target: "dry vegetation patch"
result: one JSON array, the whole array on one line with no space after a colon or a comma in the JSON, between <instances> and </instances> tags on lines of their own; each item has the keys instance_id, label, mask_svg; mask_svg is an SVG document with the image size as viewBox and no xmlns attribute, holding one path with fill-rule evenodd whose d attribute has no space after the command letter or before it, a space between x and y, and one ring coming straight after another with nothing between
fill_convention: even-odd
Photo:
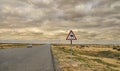
<instances>
[{"instance_id":1,"label":"dry vegetation patch","mask_svg":"<svg viewBox=\"0 0 120 71\"><path fill-rule=\"evenodd\" d=\"M0 43L0 49L11 48L18 48L25 47L29 45L31 44L29 44L25 43L27 44L17 43ZM33 44L31 45L36 46L40 45L42 44Z\"/></svg>"},{"instance_id":2,"label":"dry vegetation patch","mask_svg":"<svg viewBox=\"0 0 120 71\"><path fill-rule=\"evenodd\" d=\"M120 51L114 50L113 47L117 47L117 49L120 45L87 45L89 44L83 45L72 45L73 50L72 51L72 56L71 54L70 45L65 45L61 44L57 45L58 44L54 44L50 46L52 46L53 53L55 57L58 61L59 63L59 67L64 71L120 71L120 60L118 59L120 56Z\"/></svg>"}]
</instances>

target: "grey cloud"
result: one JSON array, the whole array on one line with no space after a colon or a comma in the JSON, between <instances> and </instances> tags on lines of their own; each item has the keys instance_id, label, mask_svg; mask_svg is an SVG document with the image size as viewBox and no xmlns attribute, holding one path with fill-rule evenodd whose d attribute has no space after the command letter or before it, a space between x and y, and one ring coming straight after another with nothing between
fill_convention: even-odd
<instances>
[{"instance_id":1,"label":"grey cloud","mask_svg":"<svg viewBox=\"0 0 120 71\"><path fill-rule=\"evenodd\" d=\"M120 36L119 35L120 33L118 32L120 29L117 28L120 27L120 14L119 10L120 6L120 1L118 0L11 0L13 1L5 0L1 0L0 3L0 30L3 29L11 29L15 30L17 28L21 29L28 28L31 30L31 28L40 28L37 30L42 30L42 32L40 32L36 33L25 30L27 32L21 33L17 33L18 31L16 30L12 35L16 35L16 38L21 36L22 37L27 36L27 38L34 38L31 36L37 36L41 34L41 36L39 37L37 37L37 39L40 38L45 37L43 38L55 39L60 38L60 39L64 38L67 33L66 31L71 29L76 30L76 29L80 32L76 32L77 35L79 39L100 39L113 40L115 39L120 40L119 38ZM55 31L58 31L61 30L65 32L56 33ZM4 31L0 33L0 35L5 34L5 31ZM82 32L80 31L81 29L85 31L86 32ZM26 35L31 34L30 37ZM12 34L13 31L10 30ZM51 36L46 36L49 35Z\"/></svg>"}]
</instances>

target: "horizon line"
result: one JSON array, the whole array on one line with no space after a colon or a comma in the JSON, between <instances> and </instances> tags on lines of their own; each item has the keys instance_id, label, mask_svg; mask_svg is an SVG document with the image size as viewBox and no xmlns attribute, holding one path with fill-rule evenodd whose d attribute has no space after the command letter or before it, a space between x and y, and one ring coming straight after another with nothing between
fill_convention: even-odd
<instances>
[{"instance_id":1,"label":"horizon line","mask_svg":"<svg viewBox=\"0 0 120 71\"><path fill-rule=\"evenodd\" d=\"M58 40L0 40L0 43L32 43L45 44L70 44L70 41L68 40L60 40L56 39ZM120 41L119 41L111 40L113 41L107 40L73 40L73 44L120 44Z\"/></svg>"}]
</instances>

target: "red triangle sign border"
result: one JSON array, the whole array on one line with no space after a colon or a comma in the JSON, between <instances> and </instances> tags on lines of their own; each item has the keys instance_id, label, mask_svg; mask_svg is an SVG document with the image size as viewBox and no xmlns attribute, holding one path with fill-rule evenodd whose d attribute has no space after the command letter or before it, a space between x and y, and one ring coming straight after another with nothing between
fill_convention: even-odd
<instances>
[{"instance_id":1,"label":"red triangle sign border","mask_svg":"<svg viewBox=\"0 0 120 71\"><path fill-rule=\"evenodd\" d=\"M77 40L77 39L73 31L71 29L69 33L67 36L66 40ZM69 37L71 33L74 35L74 39L70 39Z\"/></svg>"}]
</instances>

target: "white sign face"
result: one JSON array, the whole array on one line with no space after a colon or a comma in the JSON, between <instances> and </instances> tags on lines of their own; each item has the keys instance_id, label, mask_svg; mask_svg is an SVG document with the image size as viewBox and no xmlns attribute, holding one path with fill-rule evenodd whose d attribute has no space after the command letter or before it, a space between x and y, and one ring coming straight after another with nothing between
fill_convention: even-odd
<instances>
[{"instance_id":1,"label":"white sign face","mask_svg":"<svg viewBox=\"0 0 120 71\"><path fill-rule=\"evenodd\" d=\"M75 35L72 30L71 30L68 35L66 39L67 40L77 40L76 36Z\"/></svg>"}]
</instances>

